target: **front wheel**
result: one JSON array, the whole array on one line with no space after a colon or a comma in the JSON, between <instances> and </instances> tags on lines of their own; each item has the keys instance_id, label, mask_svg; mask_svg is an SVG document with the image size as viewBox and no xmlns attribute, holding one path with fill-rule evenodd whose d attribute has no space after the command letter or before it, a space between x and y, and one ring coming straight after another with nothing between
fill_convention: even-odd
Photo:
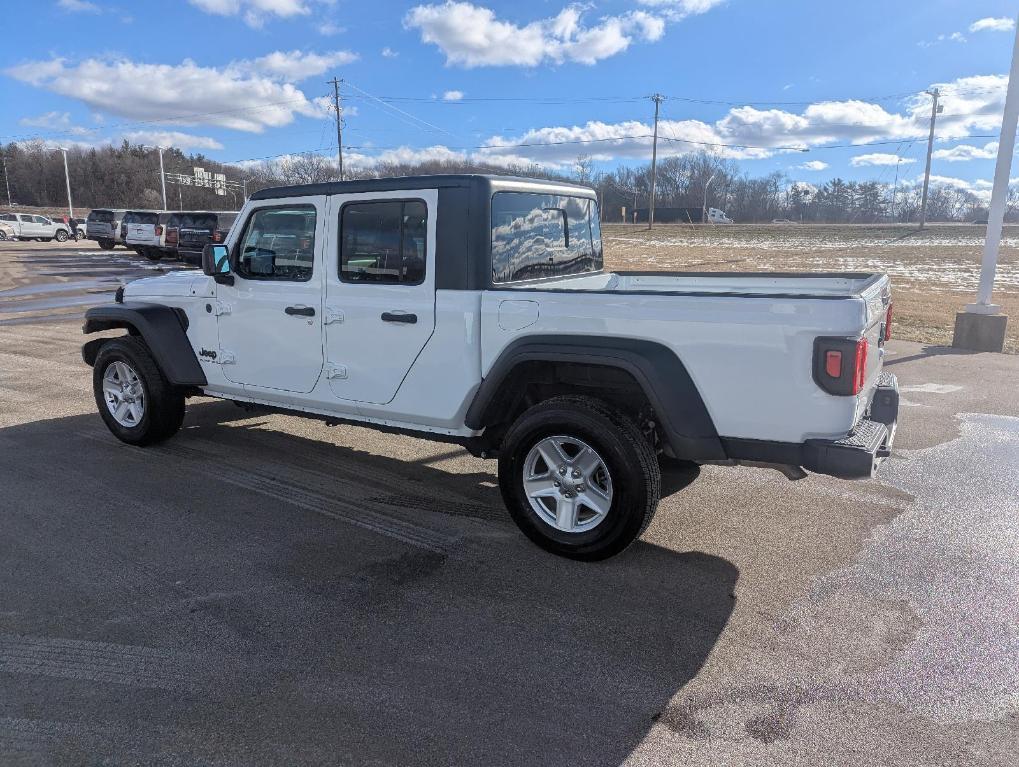
<instances>
[{"instance_id":1,"label":"front wheel","mask_svg":"<svg viewBox=\"0 0 1019 767\"><path fill-rule=\"evenodd\" d=\"M5 232L1 230L0 231L0 241L5 241L7 240L7 236Z\"/></svg>"},{"instance_id":2,"label":"front wheel","mask_svg":"<svg viewBox=\"0 0 1019 767\"><path fill-rule=\"evenodd\" d=\"M60 243L66 242L68 238L68 233L63 230L58 230L55 235L55 239Z\"/></svg>"},{"instance_id":3,"label":"front wheel","mask_svg":"<svg viewBox=\"0 0 1019 767\"><path fill-rule=\"evenodd\" d=\"M94 397L101 416L109 429L118 439L129 444L143 446L164 440L175 434L182 424L185 408L185 397L173 388L157 365L144 341L131 335L110 340L103 345L96 359L93 372Z\"/></svg>"},{"instance_id":4,"label":"front wheel","mask_svg":"<svg viewBox=\"0 0 1019 767\"><path fill-rule=\"evenodd\" d=\"M653 447L632 419L595 398L565 395L542 402L526 411L509 429L500 448L499 477L502 495L513 520L533 542L552 553L579 560L600 560L619 554L642 534L653 517L661 492L661 473Z\"/></svg>"}]
</instances>

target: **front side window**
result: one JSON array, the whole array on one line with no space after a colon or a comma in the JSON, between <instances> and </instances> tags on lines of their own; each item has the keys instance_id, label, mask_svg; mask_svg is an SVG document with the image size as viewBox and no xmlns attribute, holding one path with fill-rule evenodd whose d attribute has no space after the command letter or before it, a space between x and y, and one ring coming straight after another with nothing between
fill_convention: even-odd
<instances>
[{"instance_id":1,"label":"front side window","mask_svg":"<svg viewBox=\"0 0 1019 767\"><path fill-rule=\"evenodd\" d=\"M340 277L343 282L364 282L411 285L421 284L425 277L427 218L427 207L421 200L395 201L349 203L343 207L341 215Z\"/></svg>"},{"instance_id":2,"label":"front side window","mask_svg":"<svg viewBox=\"0 0 1019 767\"><path fill-rule=\"evenodd\" d=\"M602 247L597 208L593 200L574 196L508 192L498 192L492 198L492 242L493 282L500 283L596 272L603 268Z\"/></svg>"},{"instance_id":3,"label":"front side window","mask_svg":"<svg viewBox=\"0 0 1019 767\"><path fill-rule=\"evenodd\" d=\"M237 272L240 276L252 279L290 281L309 281L313 272L315 245L316 211L313 206L288 206L256 210L248 220L244 234L240 241L237 266Z\"/></svg>"}]
</instances>

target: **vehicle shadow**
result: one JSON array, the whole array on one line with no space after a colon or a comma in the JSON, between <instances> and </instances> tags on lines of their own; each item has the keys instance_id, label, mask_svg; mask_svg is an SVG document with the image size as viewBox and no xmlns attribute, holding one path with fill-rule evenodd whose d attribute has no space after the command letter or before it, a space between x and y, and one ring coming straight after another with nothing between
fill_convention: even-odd
<instances>
[{"instance_id":1,"label":"vehicle shadow","mask_svg":"<svg viewBox=\"0 0 1019 767\"><path fill-rule=\"evenodd\" d=\"M930 345L925 345L919 353L901 357L896 357L889 359L885 359L883 363L885 367L892 366L906 362L918 360L936 356L969 356L982 353L981 352L948 346Z\"/></svg>"},{"instance_id":2,"label":"vehicle shadow","mask_svg":"<svg viewBox=\"0 0 1019 767\"><path fill-rule=\"evenodd\" d=\"M224 402L190 407L184 430L165 446L143 450L119 445L92 416L74 416L0 429L0 447L12 458L0 470L5 502L0 514L0 592L7 595L0 617L0 660L7 641L49 642L43 661L14 668L0 664L0 694L5 718L69 723L32 746L56 761L145 762L157 753L164 762L199 763L618 765L635 749L674 696L697 675L729 620L739 570L725 559L699 552L678 552L640 541L616 559L588 565L549 556L526 541L507 521L491 471L449 473L426 459L404 461L318 440L317 426L302 435L258 428L258 419ZM391 493L430 500L419 510L402 507L394 519L461 534L455 546L437 550L397 540L316 509L307 499L324 475L334 497L384 516L373 482L388 486ZM490 509L490 515L440 511L452 490L467 508ZM449 446L435 445L435 461L453 454ZM278 492L290 480L308 485Z\"/></svg>"}]
</instances>

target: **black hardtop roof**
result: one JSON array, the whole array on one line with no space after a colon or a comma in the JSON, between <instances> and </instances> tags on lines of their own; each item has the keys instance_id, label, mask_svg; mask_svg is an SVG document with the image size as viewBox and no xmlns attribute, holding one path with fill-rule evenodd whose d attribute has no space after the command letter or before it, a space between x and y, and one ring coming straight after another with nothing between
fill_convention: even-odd
<instances>
[{"instance_id":1,"label":"black hardtop roof","mask_svg":"<svg viewBox=\"0 0 1019 767\"><path fill-rule=\"evenodd\" d=\"M491 174L436 174L344 181L336 181L267 188L257 191L249 199L260 200L302 196L331 195L357 193L457 187L487 187L492 191L534 191L540 188L592 197L596 195L592 188L561 181Z\"/></svg>"}]
</instances>

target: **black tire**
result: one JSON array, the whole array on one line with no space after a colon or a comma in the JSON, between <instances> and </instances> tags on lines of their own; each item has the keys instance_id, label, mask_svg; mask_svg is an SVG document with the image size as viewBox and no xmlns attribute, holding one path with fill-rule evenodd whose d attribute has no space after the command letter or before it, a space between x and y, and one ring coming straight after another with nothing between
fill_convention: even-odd
<instances>
[{"instance_id":1,"label":"black tire","mask_svg":"<svg viewBox=\"0 0 1019 767\"><path fill-rule=\"evenodd\" d=\"M1 231L0 232L0 241L5 241L7 240L7 236L5 232Z\"/></svg>"},{"instance_id":2,"label":"black tire","mask_svg":"<svg viewBox=\"0 0 1019 767\"><path fill-rule=\"evenodd\" d=\"M651 522L659 501L661 490L660 469L654 449L633 420L600 400L583 396L561 396L544 401L525 411L510 428L502 441L499 460L499 480L503 499L512 517L523 533L539 546L555 554L573 559L591 561L604 559L620 553L639 537ZM552 435L566 435L582 440L600 455L612 479L612 500L605 517L592 529L577 533L564 532L546 522L533 509L524 491L523 478L526 456L538 442Z\"/></svg>"},{"instance_id":3,"label":"black tire","mask_svg":"<svg viewBox=\"0 0 1019 767\"><path fill-rule=\"evenodd\" d=\"M61 229L56 232L55 237L56 241L60 243L66 242L69 238L68 233L64 230Z\"/></svg>"},{"instance_id":4,"label":"black tire","mask_svg":"<svg viewBox=\"0 0 1019 767\"><path fill-rule=\"evenodd\" d=\"M162 259L163 253L159 249L155 248L146 248L141 251L143 255L147 258L152 261L158 261Z\"/></svg>"},{"instance_id":5,"label":"black tire","mask_svg":"<svg viewBox=\"0 0 1019 767\"><path fill-rule=\"evenodd\" d=\"M110 250L114 249L115 245L114 241L109 239L101 239L97 241L100 248L104 250Z\"/></svg>"},{"instance_id":6,"label":"black tire","mask_svg":"<svg viewBox=\"0 0 1019 767\"><path fill-rule=\"evenodd\" d=\"M185 409L185 397L169 383L157 365L144 341L134 336L124 336L109 340L101 347L93 369L93 387L95 400L100 414L109 429L117 438L126 443L141 446L153 444L167 439L178 431L183 421ZM108 367L117 361L126 363L137 375L142 385L144 400L143 414L136 426L125 426L115 419L106 402L103 388L104 376Z\"/></svg>"}]
</instances>

